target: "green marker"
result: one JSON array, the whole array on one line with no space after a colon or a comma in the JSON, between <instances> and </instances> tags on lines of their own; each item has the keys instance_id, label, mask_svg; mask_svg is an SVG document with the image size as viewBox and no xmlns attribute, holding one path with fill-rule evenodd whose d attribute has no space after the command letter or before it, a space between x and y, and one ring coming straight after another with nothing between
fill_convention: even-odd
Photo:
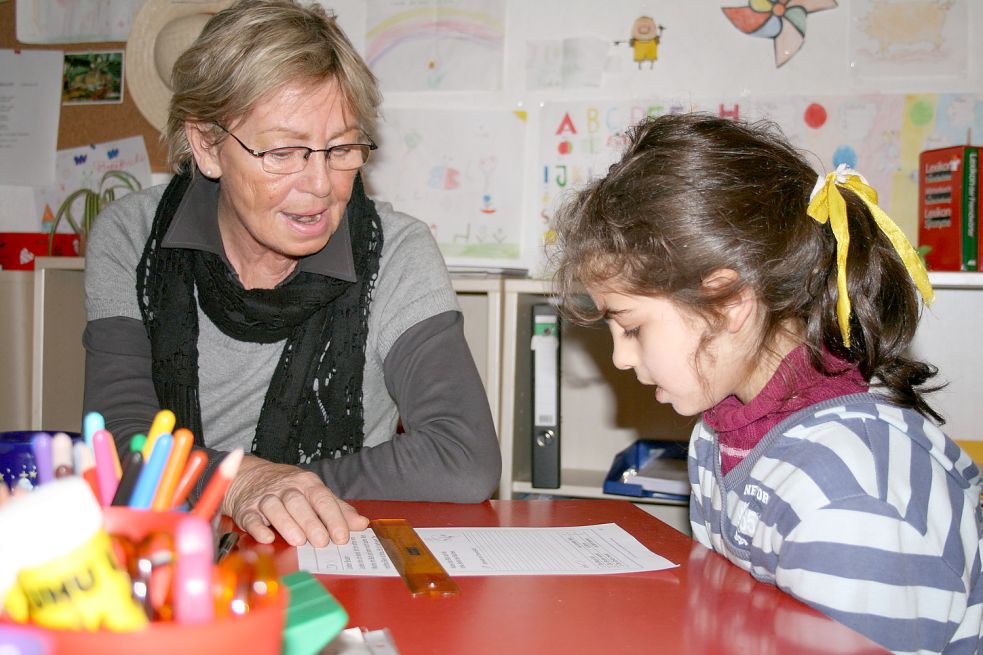
<instances>
[{"instance_id":1,"label":"green marker","mask_svg":"<svg viewBox=\"0 0 983 655\"><path fill-rule=\"evenodd\" d=\"M130 452L142 452L144 446L146 441L146 435L142 434L135 434L131 439L129 448Z\"/></svg>"}]
</instances>

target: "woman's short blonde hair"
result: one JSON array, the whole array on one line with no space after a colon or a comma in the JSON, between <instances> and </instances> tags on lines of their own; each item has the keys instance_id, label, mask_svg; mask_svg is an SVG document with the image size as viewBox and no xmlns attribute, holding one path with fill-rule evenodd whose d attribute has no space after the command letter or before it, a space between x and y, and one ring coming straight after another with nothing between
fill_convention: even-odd
<instances>
[{"instance_id":1,"label":"woman's short blonde hair","mask_svg":"<svg viewBox=\"0 0 983 655\"><path fill-rule=\"evenodd\" d=\"M163 137L168 149L168 163L176 173L191 169L192 152L185 134L185 121L226 125L246 116L264 96L286 84L300 80L310 80L314 83L335 79L360 129L371 138L375 131L381 97L376 78L338 25L336 19L317 4L303 5L293 0L241 0L230 7L217 13L208 21L199 37L175 62L172 73L173 94ZM211 137L217 144L226 134L214 127Z\"/></svg>"}]
</instances>

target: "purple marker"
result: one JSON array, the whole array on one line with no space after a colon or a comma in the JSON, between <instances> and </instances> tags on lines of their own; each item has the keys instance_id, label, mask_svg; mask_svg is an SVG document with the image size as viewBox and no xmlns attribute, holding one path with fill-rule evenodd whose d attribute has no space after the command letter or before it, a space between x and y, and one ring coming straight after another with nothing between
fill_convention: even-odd
<instances>
[{"instance_id":1,"label":"purple marker","mask_svg":"<svg viewBox=\"0 0 983 655\"><path fill-rule=\"evenodd\" d=\"M52 443L51 436L47 433L40 432L34 435L31 442L34 455L37 474L37 484L46 484L54 479L54 471L52 451Z\"/></svg>"}]
</instances>

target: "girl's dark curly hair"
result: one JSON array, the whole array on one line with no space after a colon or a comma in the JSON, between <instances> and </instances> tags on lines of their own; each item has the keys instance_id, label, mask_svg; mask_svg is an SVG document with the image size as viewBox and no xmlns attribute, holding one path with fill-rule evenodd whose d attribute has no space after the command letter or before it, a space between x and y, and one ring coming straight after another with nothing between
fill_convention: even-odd
<instances>
[{"instance_id":1,"label":"girl's dark curly hair","mask_svg":"<svg viewBox=\"0 0 983 655\"><path fill-rule=\"evenodd\" d=\"M702 344L712 339L723 318L719 309L745 288L752 289L764 312L759 344L760 355L786 325L794 325L810 349L813 366L823 372L823 349L858 366L863 376L895 402L943 423L941 416L925 402L923 395L939 387L923 388L937 371L933 366L910 358L908 351L921 313L916 289L902 261L859 197L841 187L849 214L848 293L852 304L851 347L845 348L837 321L836 244L830 227L810 218L805 211L818 174L771 122L749 124L695 113L648 118L630 130L627 151L608 173L577 193L562 207L554 222L559 244L555 279L567 317L584 323L601 318L598 309L583 302L583 286L605 287L633 295L665 297L705 319L709 328ZM732 284L710 288L702 284L712 272L729 268L738 274Z\"/></svg>"}]
</instances>

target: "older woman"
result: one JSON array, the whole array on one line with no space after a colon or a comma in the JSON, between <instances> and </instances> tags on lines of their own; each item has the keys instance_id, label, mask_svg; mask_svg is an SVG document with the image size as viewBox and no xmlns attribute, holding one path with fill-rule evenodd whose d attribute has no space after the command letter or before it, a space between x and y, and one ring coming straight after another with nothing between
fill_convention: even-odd
<instances>
[{"instance_id":1,"label":"older woman","mask_svg":"<svg viewBox=\"0 0 983 655\"><path fill-rule=\"evenodd\" d=\"M289 0L244 0L210 18L199 38L173 66L173 96L165 135L175 176L169 184L126 196L98 217L88 245L85 410L101 412L119 441L146 430L159 408L171 409L216 463L222 453L241 446L247 454L221 508L261 543L273 540L275 528L290 544L342 542L368 522L340 497L475 502L488 498L496 487L502 463L486 397L463 335L462 316L439 252L426 225L366 197L358 172L375 146L370 137L381 98L374 77L331 17L316 5L306 7ZM398 416L406 433L395 434Z\"/></svg>"}]
</instances>

